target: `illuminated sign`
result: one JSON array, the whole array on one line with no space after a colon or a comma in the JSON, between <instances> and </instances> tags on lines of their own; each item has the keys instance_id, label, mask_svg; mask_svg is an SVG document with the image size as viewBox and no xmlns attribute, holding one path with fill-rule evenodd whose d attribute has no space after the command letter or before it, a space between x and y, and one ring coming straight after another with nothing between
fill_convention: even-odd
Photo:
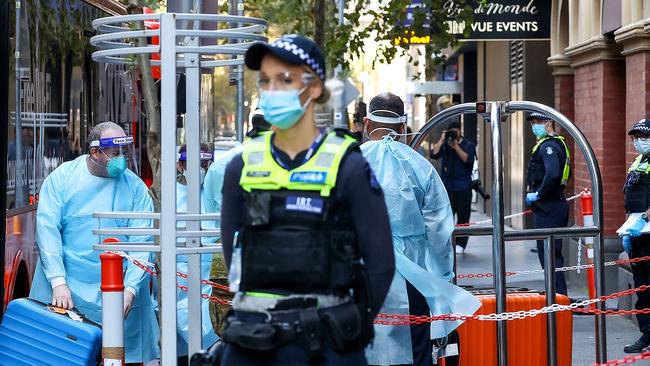
<instances>
[{"instance_id":1,"label":"illuminated sign","mask_svg":"<svg viewBox=\"0 0 650 366\"><path fill-rule=\"evenodd\" d=\"M453 21L448 22L449 32L461 36L462 40L507 40L530 39L550 39L550 31L551 0L489 0L481 4L474 4L473 22L469 26L469 37L463 37L463 33L468 25ZM446 0L442 7L452 16L460 10L455 0Z\"/></svg>"}]
</instances>

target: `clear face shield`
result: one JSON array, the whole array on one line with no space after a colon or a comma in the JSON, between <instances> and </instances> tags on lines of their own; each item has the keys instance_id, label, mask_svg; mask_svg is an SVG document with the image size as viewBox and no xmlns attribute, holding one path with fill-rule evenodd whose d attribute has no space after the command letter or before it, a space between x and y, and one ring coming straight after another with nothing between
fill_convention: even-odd
<instances>
[{"instance_id":1,"label":"clear face shield","mask_svg":"<svg viewBox=\"0 0 650 366\"><path fill-rule=\"evenodd\" d=\"M122 174L127 167L129 162L134 155L134 138L131 136L122 136L120 137L110 137L92 141L90 143L90 148L97 148L100 154L104 155L106 161L105 165L108 177L116 177Z\"/></svg>"},{"instance_id":2,"label":"clear face shield","mask_svg":"<svg viewBox=\"0 0 650 366\"><path fill-rule=\"evenodd\" d=\"M208 170L213 161L213 153L205 151L200 151L200 172L199 170L200 177L200 184L202 185ZM183 172L180 173L178 179L180 181L185 179L184 171L186 170L187 166L187 153L188 152L184 151L179 154L178 162L183 166Z\"/></svg>"}]
</instances>

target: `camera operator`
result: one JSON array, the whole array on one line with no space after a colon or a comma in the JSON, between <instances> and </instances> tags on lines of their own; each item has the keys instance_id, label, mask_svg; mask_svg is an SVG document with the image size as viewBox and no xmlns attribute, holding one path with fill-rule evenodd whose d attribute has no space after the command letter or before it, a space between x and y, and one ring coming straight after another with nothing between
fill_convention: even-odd
<instances>
[{"instance_id":1,"label":"camera operator","mask_svg":"<svg viewBox=\"0 0 650 366\"><path fill-rule=\"evenodd\" d=\"M430 158L435 159L441 159L441 170L440 175L447 191L453 211L457 216L457 224L465 224L469 222L471 210L472 189L471 187L473 166L476 153L476 148L475 144L462 137L460 121L456 120L448 124L447 128L442 134L439 140L431 147ZM460 254L463 253L467 245L468 237L462 237L456 239L456 253Z\"/></svg>"}]
</instances>

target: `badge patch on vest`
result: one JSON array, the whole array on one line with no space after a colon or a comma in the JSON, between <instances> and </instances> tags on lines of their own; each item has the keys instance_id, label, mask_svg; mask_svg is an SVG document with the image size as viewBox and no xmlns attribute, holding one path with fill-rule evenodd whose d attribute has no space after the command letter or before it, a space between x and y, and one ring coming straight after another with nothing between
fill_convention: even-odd
<instances>
[{"instance_id":1,"label":"badge patch on vest","mask_svg":"<svg viewBox=\"0 0 650 366\"><path fill-rule=\"evenodd\" d=\"M290 178L290 182L294 182L312 184L324 184L326 180L327 174L326 172L310 171L303 172L296 172L292 173Z\"/></svg>"},{"instance_id":2,"label":"badge patch on vest","mask_svg":"<svg viewBox=\"0 0 650 366\"><path fill-rule=\"evenodd\" d=\"M310 213L319 214L323 213L324 199L315 197L287 196L285 204L285 209L288 211L293 211Z\"/></svg>"},{"instance_id":3,"label":"badge patch on vest","mask_svg":"<svg viewBox=\"0 0 650 366\"><path fill-rule=\"evenodd\" d=\"M551 147L547 147L546 150L547 155L552 155L553 153L553 149Z\"/></svg>"},{"instance_id":4,"label":"badge patch on vest","mask_svg":"<svg viewBox=\"0 0 650 366\"><path fill-rule=\"evenodd\" d=\"M248 171L246 174L247 177L259 178L264 177L269 177L271 173L270 171Z\"/></svg>"}]
</instances>

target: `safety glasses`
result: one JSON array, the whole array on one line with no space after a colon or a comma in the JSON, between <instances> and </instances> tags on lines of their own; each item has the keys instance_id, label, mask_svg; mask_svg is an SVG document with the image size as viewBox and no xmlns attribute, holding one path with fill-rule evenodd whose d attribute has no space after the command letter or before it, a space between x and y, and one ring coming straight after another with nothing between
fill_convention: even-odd
<instances>
[{"instance_id":1,"label":"safety glasses","mask_svg":"<svg viewBox=\"0 0 650 366\"><path fill-rule=\"evenodd\" d=\"M298 84L302 83L303 85L307 85L313 81L317 77L313 74L307 72L300 74L288 72L284 72L270 77L261 73L258 75L257 84L258 89L263 90L269 90L272 88L275 90L285 90L294 89L299 86Z\"/></svg>"}]
</instances>

